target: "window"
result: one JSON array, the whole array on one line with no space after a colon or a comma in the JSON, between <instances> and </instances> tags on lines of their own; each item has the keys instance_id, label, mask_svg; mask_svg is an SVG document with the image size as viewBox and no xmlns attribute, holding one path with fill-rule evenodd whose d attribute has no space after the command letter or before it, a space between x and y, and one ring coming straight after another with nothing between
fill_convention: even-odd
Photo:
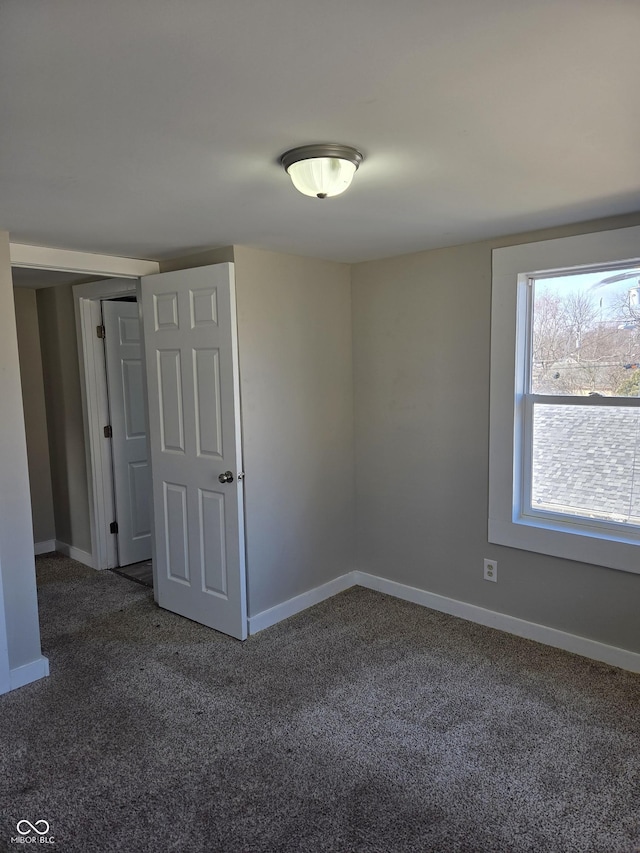
<instances>
[{"instance_id":1,"label":"window","mask_svg":"<svg viewBox=\"0 0 640 853\"><path fill-rule=\"evenodd\" d=\"M489 540L497 543L640 573L640 384L640 227L494 250L493 261Z\"/></svg>"}]
</instances>

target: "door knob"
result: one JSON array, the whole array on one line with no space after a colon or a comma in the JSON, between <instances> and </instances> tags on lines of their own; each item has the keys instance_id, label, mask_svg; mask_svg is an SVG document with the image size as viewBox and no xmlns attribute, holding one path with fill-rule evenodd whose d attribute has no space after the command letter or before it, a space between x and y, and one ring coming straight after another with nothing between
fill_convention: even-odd
<instances>
[{"instance_id":1,"label":"door knob","mask_svg":"<svg viewBox=\"0 0 640 853\"><path fill-rule=\"evenodd\" d=\"M227 471L220 474L218 478L220 483L231 483L234 479L233 475L231 471Z\"/></svg>"}]
</instances>

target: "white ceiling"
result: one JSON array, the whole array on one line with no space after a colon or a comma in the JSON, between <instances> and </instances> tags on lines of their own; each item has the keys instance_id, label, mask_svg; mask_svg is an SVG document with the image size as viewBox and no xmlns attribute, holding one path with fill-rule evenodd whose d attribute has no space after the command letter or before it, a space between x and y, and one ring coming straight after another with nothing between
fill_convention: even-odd
<instances>
[{"instance_id":1,"label":"white ceiling","mask_svg":"<svg viewBox=\"0 0 640 853\"><path fill-rule=\"evenodd\" d=\"M154 259L235 243L346 261L374 258L640 209L640 112L638 108L640 3L634 0L294 0L2 0L0 16L0 228L8 229L14 241ZM276 158L290 146L327 140L354 145L367 157L346 195L321 201L297 194Z\"/></svg>"}]
</instances>

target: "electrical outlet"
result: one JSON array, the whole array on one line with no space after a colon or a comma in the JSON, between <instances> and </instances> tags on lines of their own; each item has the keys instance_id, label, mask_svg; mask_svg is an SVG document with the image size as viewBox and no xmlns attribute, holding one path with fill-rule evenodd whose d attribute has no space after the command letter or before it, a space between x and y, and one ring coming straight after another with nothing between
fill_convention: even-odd
<instances>
[{"instance_id":1,"label":"electrical outlet","mask_svg":"<svg viewBox=\"0 0 640 853\"><path fill-rule=\"evenodd\" d=\"M490 581L497 582L497 561L489 559L484 559L484 580Z\"/></svg>"}]
</instances>

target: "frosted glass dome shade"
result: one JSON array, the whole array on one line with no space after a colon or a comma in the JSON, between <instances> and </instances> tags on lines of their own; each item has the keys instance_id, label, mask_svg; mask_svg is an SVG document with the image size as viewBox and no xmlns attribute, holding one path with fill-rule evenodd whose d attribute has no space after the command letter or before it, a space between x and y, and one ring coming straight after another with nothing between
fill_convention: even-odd
<instances>
[{"instance_id":1,"label":"frosted glass dome shade","mask_svg":"<svg viewBox=\"0 0 640 853\"><path fill-rule=\"evenodd\" d=\"M323 143L303 146L289 150L281 156L280 162L289 175L295 187L302 193L310 197L324 198L339 195L348 188L358 167L363 159L363 155L353 147L332 143Z\"/></svg>"},{"instance_id":2,"label":"frosted glass dome shade","mask_svg":"<svg viewBox=\"0 0 640 853\"><path fill-rule=\"evenodd\" d=\"M309 196L324 198L338 195L344 192L350 185L356 170L355 164L339 158L319 157L306 160L301 160L289 166L288 172L295 187L302 193Z\"/></svg>"}]
</instances>

